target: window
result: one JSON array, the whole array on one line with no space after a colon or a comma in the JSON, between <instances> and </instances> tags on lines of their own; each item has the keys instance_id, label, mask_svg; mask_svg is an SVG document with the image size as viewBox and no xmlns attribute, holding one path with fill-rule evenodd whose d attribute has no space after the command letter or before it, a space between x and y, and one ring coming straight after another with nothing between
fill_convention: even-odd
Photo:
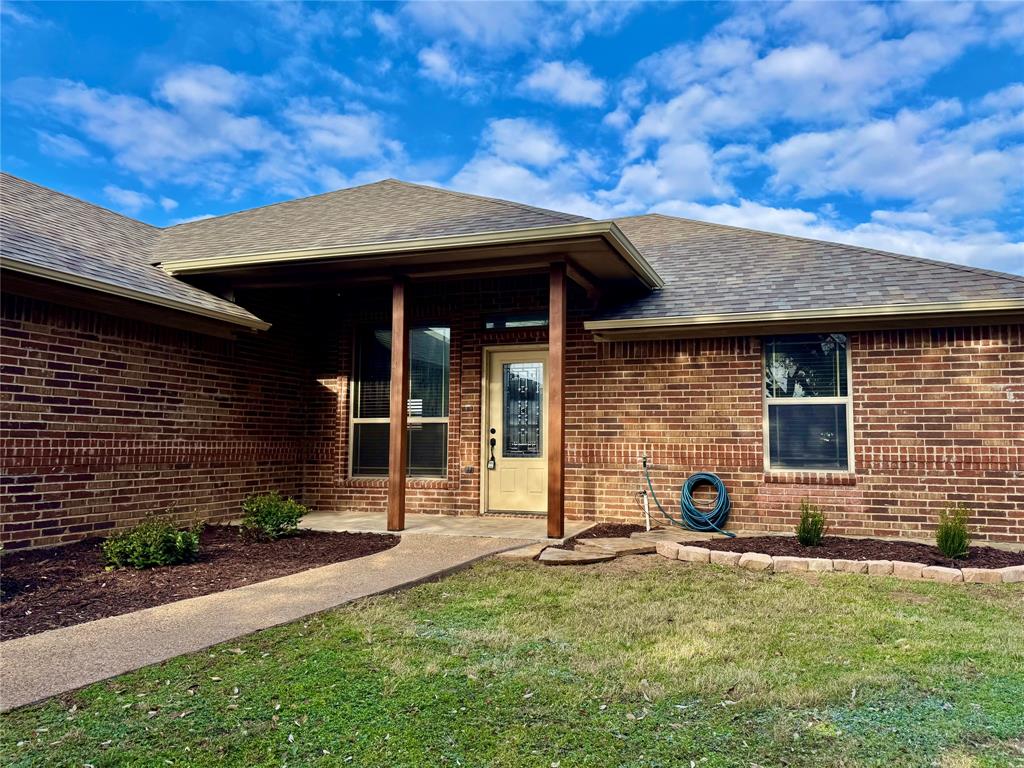
<instances>
[{"instance_id":1,"label":"window","mask_svg":"<svg viewBox=\"0 0 1024 768\"><path fill-rule=\"evenodd\" d=\"M407 404L409 429L408 476L442 477L446 476L449 396L450 329L443 326L410 329L410 396ZM356 476L386 476L388 472L391 344L391 330L368 329L356 334L355 371L352 399L351 475Z\"/></svg>"},{"instance_id":2,"label":"window","mask_svg":"<svg viewBox=\"0 0 1024 768\"><path fill-rule=\"evenodd\" d=\"M849 362L847 338L841 334L780 337L764 340L764 359L766 430L766 468L771 469L846 471L850 469L852 418L849 384Z\"/></svg>"},{"instance_id":3,"label":"window","mask_svg":"<svg viewBox=\"0 0 1024 768\"><path fill-rule=\"evenodd\" d=\"M524 328L545 327L548 325L548 315L544 312L514 315L498 315L485 318L484 324L485 330L508 330Z\"/></svg>"}]
</instances>

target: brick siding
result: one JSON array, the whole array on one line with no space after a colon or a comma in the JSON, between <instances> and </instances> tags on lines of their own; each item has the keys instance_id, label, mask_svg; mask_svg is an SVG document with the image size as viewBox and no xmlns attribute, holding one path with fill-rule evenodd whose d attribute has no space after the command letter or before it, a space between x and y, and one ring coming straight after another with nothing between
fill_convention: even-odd
<instances>
[{"instance_id":1,"label":"brick siding","mask_svg":"<svg viewBox=\"0 0 1024 768\"><path fill-rule=\"evenodd\" d=\"M178 519L229 519L238 514L240 500L250 492L275 488L300 495L305 423L302 390L309 378L295 351L301 347L286 318L267 333L230 341L4 295L0 323L0 441L0 505L2 509L2 540L6 548L61 543L132 524L149 513L173 508Z\"/></svg>"},{"instance_id":2,"label":"brick siding","mask_svg":"<svg viewBox=\"0 0 1024 768\"><path fill-rule=\"evenodd\" d=\"M270 331L228 342L5 296L2 332L3 486L0 490L5 546L39 545L68 540L129 523L151 510L177 504L182 516L229 518L247 492L275 487L319 510L386 510L385 480L348 478L348 419L353 327L358 323L388 324L389 293L365 288L316 303L307 297L245 297L245 305L276 323ZM849 475L763 472L760 339L752 338L598 343L582 326L586 300L574 291L571 302L566 393L567 515L587 520L639 520L640 454L650 458L658 494L676 504L679 485L692 471L709 470L723 476L733 500L732 526L755 530L789 530L804 497L824 507L836 533L928 537L943 506L960 500L974 510L973 526L978 537L1024 544L1024 326L851 333L855 467ZM546 310L545 281L526 277L416 285L411 292L412 321L452 327L448 473L446 479L411 479L408 491L408 511L467 515L478 514L481 464L481 365L485 346L546 342L546 329L483 330L488 315Z\"/></svg>"}]
</instances>

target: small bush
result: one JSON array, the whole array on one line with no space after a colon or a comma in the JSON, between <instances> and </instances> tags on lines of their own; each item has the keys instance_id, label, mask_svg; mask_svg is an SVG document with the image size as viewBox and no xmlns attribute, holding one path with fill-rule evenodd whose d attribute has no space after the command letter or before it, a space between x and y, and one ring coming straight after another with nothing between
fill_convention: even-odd
<instances>
[{"instance_id":1,"label":"small bush","mask_svg":"<svg viewBox=\"0 0 1024 768\"><path fill-rule=\"evenodd\" d=\"M307 513L308 509L291 498L284 498L276 491L269 494L249 496L242 505L245 514L241 523L243 531L257 540L274 540L297 532L299 520Z\"/></svg>"},{"instance_id":2,"label":"small bush","mask_svg":"<svg viewBox=\"0 0 1024 768\"><path fill-rule=\"evenodd\" d=\"M105 561L110 568L130 567L140 569L172 565L194 561L198 556L202 523L189 529L179 530L168 517L154 517L143 522L129 530L111 537L103 542L102 550Z\"/></svg>"},{"instance_id":3,"label":"small bush","mask_svg":"<svg viewBox=\"0 0 1024 768\"><path fill-rule=\"evenodd\" d=\"M936 546L944 555L952 559L964 558L968 554L970 539L967 526L970 510L961 504L957 504L948 508L940 514L938 527L936 533Z\"/></svg>"},{"instance_id":4,"label":"small bush","mask_svg":"<svg viewBox=\"0 0 1024 768\"><path fill-rule=\"evenodd\" d=\"M796 529L796 536L800 544L804 546L819 546L824 536L827 528L826 515L816 506L805 499L801 503L801 514L800 521Z\"/></svg>"}]
</instances>

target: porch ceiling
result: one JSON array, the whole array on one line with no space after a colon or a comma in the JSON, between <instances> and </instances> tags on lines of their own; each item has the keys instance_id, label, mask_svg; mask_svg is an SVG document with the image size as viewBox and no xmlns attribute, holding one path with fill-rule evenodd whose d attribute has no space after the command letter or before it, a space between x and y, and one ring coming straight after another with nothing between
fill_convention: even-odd
<instances>
[{"instance_id":1,"label":"porch ceiling","mask_svg":"<svg viewBox=\"0 0 1024 768\"><path fill-rule=\"evenodd\" d=\"M542 270L553 260L565 260L575 271L577 280L599 286L654 289L663 286L661 278L614 222L588 222L517 230L278 252L218 255L206 257L164 261L159 266L169 274L181 277L207 275L229 280L236 285L301 285L334 280L340 282L386 279L398 274L419 278L476 274L503 274Z\"/></svg>"}]
</instances>

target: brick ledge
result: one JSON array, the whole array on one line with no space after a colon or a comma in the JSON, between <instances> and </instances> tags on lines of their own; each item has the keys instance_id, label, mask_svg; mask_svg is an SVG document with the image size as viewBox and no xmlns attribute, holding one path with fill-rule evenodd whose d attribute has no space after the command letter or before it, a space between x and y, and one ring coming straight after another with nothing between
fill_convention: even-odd
<instances>
[{"instance_id":1,"label":"brick ledge","mask_svg":"<svg viewBox=\"0 0 1024 768\"><path fill-rule=\"evenodd\" d=\"M838 473L789 471L779 471L777 472L767 472L762 475L764 483L789 484L827 485L838 486L855 486L857 482L857 474L842 472Z\"/></svg>"}]
</instances>

